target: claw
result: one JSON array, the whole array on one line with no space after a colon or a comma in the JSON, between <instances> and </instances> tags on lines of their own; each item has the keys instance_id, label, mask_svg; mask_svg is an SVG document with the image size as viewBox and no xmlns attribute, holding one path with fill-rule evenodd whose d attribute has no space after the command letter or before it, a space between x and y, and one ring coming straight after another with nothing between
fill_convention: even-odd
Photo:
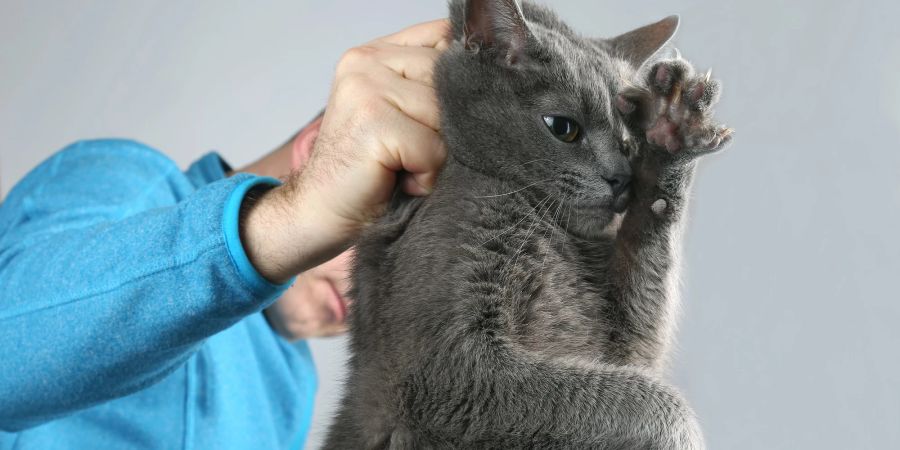
<instances>
[{"instance_id":1,"label":"claw","mask_svg":"<svg viewBox=\"0 0 900 450\"><path fill-rule=\"evenodd\" d=\"M630 80L626 78L622 78L622 84L624 84L626 89L638 89L638 85L635 84Z\"/></svg>"},{"instance_id":2,"label":"claw","mask_svg":"<svg viewBox=\"0 0 900 450\"><path fill-rule=\"evenodd\" d=\"M711 68L707 70L705 74L705 82L709 82L709 81L711 78Z\"/></svg>"},{"instance_id":3,"label":"claw","mask_svg":"<svg viewBox=\"0 0 900 450\"><path fill-rule=\"evenodd\" d=\"M670 98L668 102L669 103L668 114L674 117L677 112L681 106L681 102L682 92L684 85L680 82L676 82L672 87L672 92Z\"/></svg>"}]
</instances>

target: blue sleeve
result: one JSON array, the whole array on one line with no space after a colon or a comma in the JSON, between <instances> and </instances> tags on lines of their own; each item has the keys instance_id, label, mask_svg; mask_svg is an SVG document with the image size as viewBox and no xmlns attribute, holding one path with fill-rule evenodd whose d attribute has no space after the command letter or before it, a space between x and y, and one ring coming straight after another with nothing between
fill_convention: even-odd
<instances>
[{"instance_id":1,"label":"blue sleeve","mask_svg":"<svg viewBox=\"0 0 900 450\"><path fill-rule=\"evenodd\" d=\"M249 262L240 242L237 216L246 192L278 181L242 174L204 186L177 203L164 197L187 186L166 168L175 163L162 163L143 152L136 162L125 150L112 154L89 147L62 152L27 177L20 190L12 193L0 210L0 430L18 431L90 406L138 391L172 372L195 352L204 339L263 309L283 292L287 285L273 285L259 275Z\"/></svg>"}]
</instances>

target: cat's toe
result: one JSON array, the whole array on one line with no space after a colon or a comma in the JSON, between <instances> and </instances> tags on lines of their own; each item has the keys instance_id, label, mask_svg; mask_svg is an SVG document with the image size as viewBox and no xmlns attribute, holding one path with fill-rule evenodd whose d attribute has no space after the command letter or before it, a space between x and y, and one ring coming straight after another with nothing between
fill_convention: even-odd
<instances>
[{"instance_id":1,"label":"cat's toe","mask_svg":"<svg viewBox=\"0 0 900 450\"><path fill-rule=\"evenodd\" d=\"M704 113L709 111L719 98L721 87L719 81L711 78L711 71L707 71L706 73L687 81L686 85L684 89L683 100L691 111Z\"/></svg>"},{"instance_id":2,"label":"cat's toe","mask_svg":"<svg viewBox=\"0 0 900 450\"><path fill-rule=\"evenodd\" d=\"M711 78L711 72L697 74L688 62L678 59L658 62L648 70L645 86L629 84L614 97L613 106L629 126L637 127L644 135L646 142L673 155L680 155L692 157L717 151L725 147L731 141L732 131L711 121L712 109L720 97L721 85L717 80Z\"/></svg>"},{"instance_id":3,"label":"cat's toe","mask_svg":"<svg viewBox=\"0 0 900 450\"><path fill-rule=\"evenodd\" d=\"M690 135L686 141L686 145L693 150L690 152L696 154L697 156L716 152L726 147L731 141L733 136L734 130L725 126L717 125L712 125L703 128Z\"/></svg>"},{"instance_id":4,"label":"cat's toe","mask_svg":"<svg viewBox=\"0 0 900 450\"><path fill-rule=\"evenodd\" d=\"M687 63L681 60L670 60L657 63L649 71L647 83L656 95L669 96L676 92L684 80L690 77L693 73L692 67Z\"/></svg>"},{"instance_id":5,"label":"cat's toe","mask_svg":"<svg viewBox=\"0 0 900 450\"><path fill-rule=\"evenodd\" d=\"M734 130L727 127L719 126L716 131L715 136L709 143L706 148L711 152L719 151L727 146L732 140L734 134Z\"/></svg>"}]
</instances>

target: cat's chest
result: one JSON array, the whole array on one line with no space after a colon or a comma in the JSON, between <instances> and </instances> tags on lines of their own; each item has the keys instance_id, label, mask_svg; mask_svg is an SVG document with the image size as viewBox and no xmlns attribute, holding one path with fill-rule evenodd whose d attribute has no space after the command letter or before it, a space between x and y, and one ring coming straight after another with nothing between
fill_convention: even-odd
<instances>
[{"instance_id":1,"label":"cat's chest","mask_svg":"<svg viewBox=\"0 0 900 450\"><path fill-rule=\"evenodd\" d=\"M558 245L556 251L548 251L536 289L525 304L519 305L522 319L517 335L521 343L530 350L553 357L565 356L590 359L598 358L604 353L609 334L609 324L604 318L609 308L605 294L605 272L602 260L574 253L571 248L561 252ZM549 241L540 245L550 245Z\"/></svg>"},{"instance_id":2,"label":"cat's chest","mask_svg":"<svg viewBox=\"0 0 900 450\"><path fill-rule=\"evenodd\" d=\"M501 302L509 309L514 335L521 345L535 352L595 358L603 351L608 333L604 312L609 310L605 297L608 254L603 243L588 243L576 241L551 221L517 226L514 230L500 226L484 227L477 238L489 241L476 247L479 263L472 266L478 274L472 281L482 284L487 280L493 280L502 296ZM504 231L506 235L491 244L490 238Z\"/></svg>"},{"instance_id":3,"label":"cat's chest","mask_svg":"<svg viewBox=\"0 0 900 450\"><path fill-rule=\"evenodd\" d=\"M585 304L589 310L599 302L608 281L606 277L611 247L608 241L589 242L572 236L560 223L545 217L520 212L524 207L511 203L494 202L490 205L478 204L467 211L476 213L461 220L457 245L463 253L463 265L474 269L472 273L476 281L492 281L504 285L505 290L512 290L526 298L529 304L541 299L547 302L560 303L564 299L569 299L565 304L574 307Z\"/></svg>"}]
</instances>

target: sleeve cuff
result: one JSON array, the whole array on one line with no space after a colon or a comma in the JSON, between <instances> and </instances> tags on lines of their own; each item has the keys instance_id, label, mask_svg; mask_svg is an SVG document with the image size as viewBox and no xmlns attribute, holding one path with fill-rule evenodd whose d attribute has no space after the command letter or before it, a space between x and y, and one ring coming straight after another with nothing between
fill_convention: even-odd
<instances>
[{"instance_id":1,"label":"sleeve cuff","mask_svg":"<svg viewBox=\"0 0 900 450\"><path fill-rule=\"evenodd\" d=\"M270 298L275 298L279 296L294 282L293 278L283 284L274 284L262 276L251 263L245 251L240 238L239 222L241 206L248 192L255 188L263 186L275 187L282 183L278 180L273 178L245 175L246 179L242 180L234 189L226 200L223 217L223 227L226 246L232 262L244 283L258 296Z\"/></svg>"}]
</instances>

